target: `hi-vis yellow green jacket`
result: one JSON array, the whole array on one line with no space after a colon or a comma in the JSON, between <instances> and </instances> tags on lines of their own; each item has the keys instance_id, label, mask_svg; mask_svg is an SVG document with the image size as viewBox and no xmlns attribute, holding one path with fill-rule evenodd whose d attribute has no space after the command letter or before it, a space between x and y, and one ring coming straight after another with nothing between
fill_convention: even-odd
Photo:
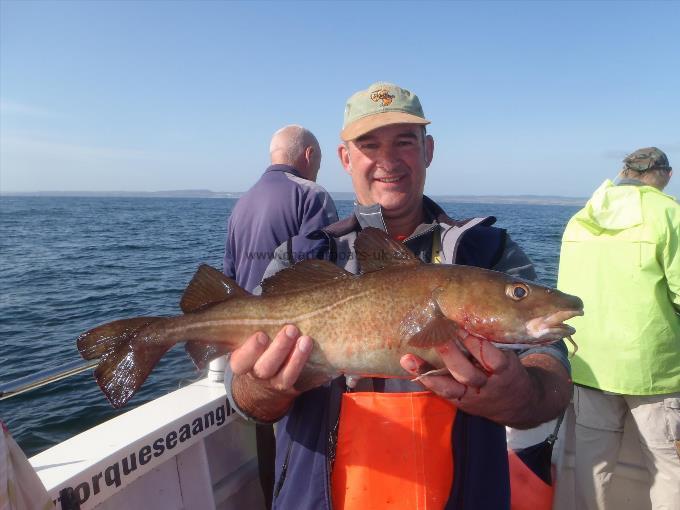
<instances>
[{"instance_id":1,"label":"hi-vis yellow green jacket","mask_svg":"<svg viewBox=\"0 0 680 510\"><path fill-rule=\"evenodd\" d=\"M579 350L572 359L572 378L575 383L621 394L644 395L660 394L680 391L680 206L674 198L648 185L615 185L608 179L596 191L584 207L570 219L563 236L558 281L558 289L578 296L583 300L585 315L568 321L577 329L574 338Z\"/></svg>"}]
</instances>

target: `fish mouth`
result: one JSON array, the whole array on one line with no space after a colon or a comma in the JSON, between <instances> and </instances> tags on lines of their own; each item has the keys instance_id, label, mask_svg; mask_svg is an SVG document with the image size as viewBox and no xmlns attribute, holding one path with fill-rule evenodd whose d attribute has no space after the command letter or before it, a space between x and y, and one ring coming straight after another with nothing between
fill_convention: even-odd
<instances>
[{"instance_id":1,"label":"fish mouth","mask_svg":"<svg viewBox=\"0 0 680 510\"><path fill-rule=\"evenodd\" d=\"M556 341L568 336L573 335L577 330L573 327L563 322L574 317L583 315L583 310L562 310L545 316L539 317L529 320L526 324L526 330L533 343L540 343Z\"/></svg>"}]
</instances>

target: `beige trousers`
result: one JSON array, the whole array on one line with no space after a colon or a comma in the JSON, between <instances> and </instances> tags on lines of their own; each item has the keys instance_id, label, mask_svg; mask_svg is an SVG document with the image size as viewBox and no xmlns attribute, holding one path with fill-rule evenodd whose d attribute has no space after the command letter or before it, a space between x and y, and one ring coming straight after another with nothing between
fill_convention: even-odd
<instances>
[{"instance_id":1,"label":"beige trousers","mask_svg":"<svg viewBox=\"0 0 680 510\"><path fill-rule=\"evenodd\" d=\"M680 393L652 396L617 395L575 385L574 406L576 418L575 435L575 453L576 509L581 510L615 510L608 497L608 491L617 462L626 416L630 411L639 433L639 441L651 480L650 499L654 510L680 510Z\"/></svg>"}]
</instances>

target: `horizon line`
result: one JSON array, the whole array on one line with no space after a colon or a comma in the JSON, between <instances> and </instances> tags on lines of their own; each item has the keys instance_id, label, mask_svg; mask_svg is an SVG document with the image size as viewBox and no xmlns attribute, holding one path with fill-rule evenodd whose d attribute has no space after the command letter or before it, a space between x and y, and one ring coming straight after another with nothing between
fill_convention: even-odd
<instances>
[{"instance_id":1,"label":"horizon line","mask_svg":"<svg viewBox=\"0 0 680 510\"><path fill-rule=\"evenodd\" d=\"M152 191L138 190L20 190L6 191L0 190L0 195L57 195L74 194L71 196L77 196L81 194L90 195L128 195L132 194L141 195L149 195L168 194L179 195L183 194L188 195L209 195L229 197L234 196L241 196L248 191L214 191L206 189L178 189L176 190L156 190ZM582 196L543 194L530 194L528 193L518 194L429 194L425 193L425 195L433 197L540 197L558 198L579 199L587 199L588 197ZM354 191L327 191L332 195L355 195Z\"/></svg>"},{"instance_id":2,"label":"horizon line","mask_svg":"<svg viewBox=\"0 0 680 510\"><path fill-rule=\"evenodd\" d=\"M37 198L60 197L85 198L89 197L98 198L138 198L219 199L224 198L237 199L247 192L216 192L209 190L181 190L147 191L65 191L0 191L0 197L33 197ZM534 195L530 194L514 195L427 195L438 202L479 203L540 205L560 205L583 206L589 198L585 197L578 197L554 195ZM355 193L348 191L329 192L333 200L354 200Z\"/></svg>"}]
</instances>

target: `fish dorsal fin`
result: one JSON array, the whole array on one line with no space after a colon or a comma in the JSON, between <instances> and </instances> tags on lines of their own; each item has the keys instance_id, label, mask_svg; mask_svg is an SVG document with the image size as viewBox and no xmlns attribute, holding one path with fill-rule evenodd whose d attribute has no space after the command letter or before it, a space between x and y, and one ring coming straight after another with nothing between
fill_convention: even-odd
<instances>
[{"instance_id":1,"label":"fish dorsal fin","mask_svg":"<svg viewBox=\"0 0 680 510\"><path fill-rule=\"evenodd\" d=\"M445 317L434 299L430 299L425 303L414 308L402 321L399 329L401 338L411 347L418 348L428 348L437 346L455 338L456 331L459 329L456 323Z\"/></svg>"},{"instance_id":2,"label":"fish dorsal fin","mask_svg":"<svg viewBox=\"0 0 680 510\"><path fill-rule=\"evenodd\" d=\"M247 295L246 291L241 288L234 280L226 276L216 269L206 264L201 264L185 290L180 302L180 306L183 312L187 313L196 311L208 305L227 300L234 297Z\"/></svg>"},{"instance_id":3,"label":"fish dorsal fin","mask_svg":"<svg viewBox=\"0 0 680 510\"><path fill-rule=\"evenodd\" d=\"M422 264L422 261L415 256L408 247L390 238L386 233L379 229L371 227L368 227L359 232L354 245L358 260L362 273L367 273L383 269L387 267L402 266L413 266Z\"/></svg>"},{"instance_id":4,"label":"fish dorsal fin","mask_svg":"<svg viewBox=\"0 0 680 510\"><path fill-rule=\"evenodd\" d=\"M306 259L288 268L284 269L264 280L261 285L263 294L285 293L297 291L307 290L342 279L349 278L355 276L330 262L316 259Z\"/></svg>"}]
</instances>

